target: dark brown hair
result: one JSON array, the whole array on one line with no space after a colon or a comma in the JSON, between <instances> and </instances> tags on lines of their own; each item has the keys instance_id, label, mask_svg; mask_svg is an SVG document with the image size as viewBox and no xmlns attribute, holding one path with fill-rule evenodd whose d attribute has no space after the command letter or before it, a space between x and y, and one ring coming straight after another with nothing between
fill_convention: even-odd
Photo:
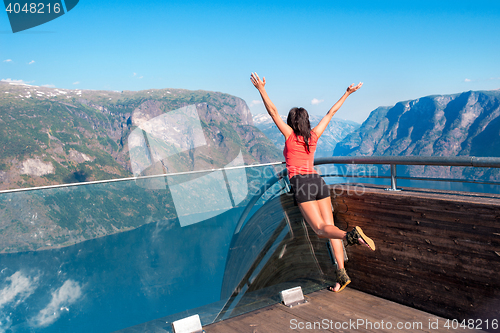
<instances>
[{"instance_id":1,"label":"dark brown hair","mask_svg":"<svg viewBox=\"0 0 500 333\"><path fill-rule=\"evenodd\" d=\"M311 136L311 127L308 112L304 108L300 107L295 107L290 110L288 114L287 120L287 124L292 128L294 132L297 137L302 136L304 140L306 146L307 152L310 152L309 144L309 140Z\"/></svg>"}]
</instances>

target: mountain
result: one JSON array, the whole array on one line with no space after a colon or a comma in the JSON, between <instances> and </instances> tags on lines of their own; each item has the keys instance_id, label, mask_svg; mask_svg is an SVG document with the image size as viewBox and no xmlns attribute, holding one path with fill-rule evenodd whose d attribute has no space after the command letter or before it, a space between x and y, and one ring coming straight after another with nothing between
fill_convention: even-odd
<instances>
[{"instance_id":1,"label":"mountain","mask_svg":"<svg viewBox=\"0 0 500 333\"><path fill-rule=\"evenodd\" d=\"M354 122L340 119L332 118L331 122L325 130L319 141L315 155L315 157L324 157L331 156L336 144L342 140L347 135L357 129L360 125ZM285 141L283 136L274 123L269 115L267 114L258 114L253 116L254 125L262 131L281 151L283 150ZM316 126L322 118L322 117L314 115L310 115L311 128L312 127ZM281 115L281 118L286 122L287 118L286 116Z\"/></svg>"},{"instance_id":2,"label":"mountain","mask_svg":"<svg viewBox=\"0 0 500 333\"><path fill-rule=\"evenodd\" d=\"M338 143L334 151L334 155L347 156L467 156L500 157L500 90L493 91L470 91L452 95L443 95L429 96L409 101L400 102L392 107L380 107L373 111L361 127L346 137L342 142ZM450 177L462 177L486 180L500 180L500 171L493 169L484 169L416 166L406 168L405 173L415 176Z\"/></svg>"},{"instance_id":3,"label":"mountain","mask_svg":"<svg viewBox=\"0 0 500 333\"><path fill-rule=\"evenodd\" d=\"M251 114L245 102L239 98L218 92L167 89L117 92L111 91L71 90L32 86L0 81L0 190L46 185L190 171L209 170L255 163L273 162L282 158L281 152L254 126ZM8 253L49 249L73 245L88 240L128 231L153 222L158 226L180 225L193 210L198 221L245 203L246 188L238 185L247 181L245 170L238 168L229 171L212 171L205 173L192 173L162 178L157 177L92 185L0 194L0 253ZM219 188L221 178L224 184Z\"/></svg>"},{"instance_id":4,"label":"mountain","mask_svg":"<svg viewBox=\"0 0 500 333\"><path fill-rule=\"evenodd\" d=\"M202 135L197 146L193 146L188 132L191 128L181 125L186 118L170 117L168 127L164 122L160 140L172 143L172 148L180 152L176 161L163 170L152 167L141 174L199 170L223 167L232 161L240 151L245 163L279 161L281 153L253 124L252 115L243 99L217 92L193 91L178 89L153 89L135 92L129 91L116 92L112 91L72 90L42 87L3 81L0 85L0 190L36 186L127 177L135 175L129 149L129 136L138 128L147 127L147 123L168 113L191 105L196 108L195 116L201 124Z\"/></svg>"}]
</instances>

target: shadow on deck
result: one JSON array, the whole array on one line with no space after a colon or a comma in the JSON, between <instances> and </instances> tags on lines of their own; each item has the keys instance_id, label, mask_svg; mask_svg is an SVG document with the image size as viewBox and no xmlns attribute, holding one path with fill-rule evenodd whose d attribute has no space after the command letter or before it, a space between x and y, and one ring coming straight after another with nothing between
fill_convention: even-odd
<instances>
[{"instance_id":1,"label":"shadow on deck","mask_svg":"<svg viewBox=\"0 0 500 333\"><path fill-rule=\"evenodd\" d=\"M454 325L458 325L449 320L393 302L355 290L347 287L343 292L337 294L326 290L315 292L305 296L309 303L290 308L280 304L270 306L236 317L204 327L206 333L235 333L250 332L255 333L306 332L406 332L471 332L467 329L453 329Z\"/></svg>"}]
</instances>

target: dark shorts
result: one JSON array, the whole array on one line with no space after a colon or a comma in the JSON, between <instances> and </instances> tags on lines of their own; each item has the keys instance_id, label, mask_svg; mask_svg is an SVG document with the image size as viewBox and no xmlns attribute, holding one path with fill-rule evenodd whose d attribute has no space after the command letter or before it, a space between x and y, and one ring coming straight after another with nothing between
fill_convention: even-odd
<instances>
[{"instance_id":1,"label":"dark shorts","mask_svg":"<svg viewBox=\"0 0 500 333\"><path fill-rule=\"evenodd\" d=\"M290 180L290 182L296 203L301 203L309 201L318 200L330 197L330 191L328 187L320 175L316 174L301 174L293 176Z\"/></svg>"}]
</instances>

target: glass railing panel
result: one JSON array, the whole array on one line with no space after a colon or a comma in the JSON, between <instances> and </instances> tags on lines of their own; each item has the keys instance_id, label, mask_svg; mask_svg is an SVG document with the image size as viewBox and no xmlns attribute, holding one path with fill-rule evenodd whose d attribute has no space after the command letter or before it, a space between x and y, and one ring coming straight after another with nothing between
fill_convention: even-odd
<instances>
[{"instance_id":1,"label":"glass railing panel","mask_svg":"<svg viewBox=\"0 0 500 333\"><path fill-rule=\"evenodd\" d=\"M175 210L175 201L169 191L143 188L132 181L111 184L101 184L8 194L2 196L2 217L8 216L13 223L2 229L2 250L12 252L1 254L2 275L1 292L11 296L2 303L2 325L21 332L34 330L52 332L109 332L219 299L220 291L212 287L195 299L183 291L199 289L200 283L214 282L225 263L223 255L227 250L230 225L236 217L235 212L226 212L183 228Z\"/></svg>"},{"instance_id":2,"label":"glass railing panel","mask_svg":"<svg viewBox=\"0 0 500 333\"><path fill-rule=\"evenodd\" d=\"M263 279L259 272L268 270L272 259L292 237L290 224L285 218L290 203L285 180L279 178L285 166L279 164L247 167L235 166L214 170L82 185L0 193L0 327L0 331L31 332L109 332L135 327L144 323L161 322L167 332L171 327L162 318L174 318L197 310L205 324L278 301L275 290L264 284L257 288L251 282ZM322 282L312 282L310 290L317 288ZM276 286L286 286L291 281L280 281ZM257 232L258 237L238 238Z\"/></svg>"}]
</instances>

